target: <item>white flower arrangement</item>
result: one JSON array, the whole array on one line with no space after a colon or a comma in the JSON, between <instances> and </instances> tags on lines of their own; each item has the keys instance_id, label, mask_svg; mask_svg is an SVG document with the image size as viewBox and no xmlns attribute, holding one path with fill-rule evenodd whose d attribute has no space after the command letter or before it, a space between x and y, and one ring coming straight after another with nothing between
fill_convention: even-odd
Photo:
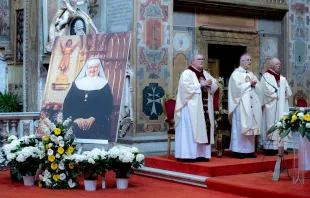
<instances>
[{"instance_id":1,"label":"white flower arrangement","mask_svg":"<svg viewBox=\"0 0 310 198\"><path fill-rule=\"evenodd\" d=\"M3 146L2 149L4 156L5 162L12 168L14 173L16 173L20 174L24 176L33 176L38 168L39 166L40 161L44 156L40 142L36 139L35 135L25 136L24 136L19 139L15 136L14 135L10 135L7 140L8 143Z\"/></svg>"},{"instance_id":2,"label":"white flower arrangement","mask_svg":"<svg viewBox=\"0 0 310 198\"><path fill-rule=\"evenodd\" d=\"M116 175L116 178L129 178L131 173L133 172L133 168L139 168L144 162L144 156L143 154L139 154L139 152L138 148L134 147L127 147L119 145L115 146L108 151L108 167L109 169L114 171Z\"/></svg>"},{"instance_id":3,"label":"white flower arrangement","mask_svg":"<svg viewBox=\"0 0 310 198\"><path fill-rule=\"evenodd\" d=\"M67 160L71 158L75 155L76 150L74 146L73 147L74 138L72 134L72 128L68 126L72 120L69 118L63 121L63 115L60 113L58 113L57 118L57 123L56 125L50 122L46 122L49 126L52 131L46 132L46 135L42 137L44 151L46 155L41 165L43 170L39 177L40 179L38 183L39 187L43 187L55 189L69 189L78 186L78 175L76 167Z\"/></svg>"}]
</instances>

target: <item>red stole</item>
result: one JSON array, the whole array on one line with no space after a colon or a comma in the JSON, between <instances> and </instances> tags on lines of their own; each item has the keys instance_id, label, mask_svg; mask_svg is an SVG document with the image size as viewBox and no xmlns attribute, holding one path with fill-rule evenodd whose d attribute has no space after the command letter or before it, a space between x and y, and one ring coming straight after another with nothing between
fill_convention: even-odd
<instances>
[{"instance_id":1,"label":"red stole","mask_svg":"<svg viewBox=\"0 0 310 198\"><path fill-rule=\"evenodd\" d=\"M280 78L280 74L278 74L271 70L267 70L266 72L272 75L273 75L276 80L277 84L279 83Z\"/></svg>"},{"instance_id":2,"label":"red stole","mask_svg":"<svg viewBox=\"0 0 310 198\"><path fill-rule=\"evenodd\" d=\"M202 87L201 89L202 97L202 101L204 110L205 124L206 122L207 136L210 143L210 121L208 111L208 91L207 87ZM204 82L206 79L203 73L203 70L199 71L194 68L191 66L189 66L188 69L195 73L197 78L200 83L203 79Z\"/></svg>"}]
</instances>

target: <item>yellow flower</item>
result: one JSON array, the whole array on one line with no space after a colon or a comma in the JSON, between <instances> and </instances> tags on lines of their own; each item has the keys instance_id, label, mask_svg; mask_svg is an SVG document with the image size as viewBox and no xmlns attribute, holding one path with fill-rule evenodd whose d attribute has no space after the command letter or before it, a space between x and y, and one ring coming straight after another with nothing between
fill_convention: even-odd
<instances>
[{"instance_id":1,"label":"yellow flower","mask_svg":"<svg viewBox=\"0 0 310 198\"><path fill-rule=\"evenodd\" d=\"M287 118L287 116L284 116L283 118L284 122Z\"/></svg>"},{"instance_id":2,"label":"yellow flower","mask_svg":"<svg viewBox=\"0 0 310 198\"><path fill-rule=\"evenodd\" d=\"M49 157L48 155L48 161L52 162L55 161L55 156L54 155L50 155Z\"/></svg>"},{"instance_id":3,"label":"yellow flower","mask_svg":"<svg viewBox=\"0 0 310 198\"><path fill-rule=\"evenodd\" d=\"M74 152L74 147L70 146L67 150L68 153L71 154Z\"/></svg>"},{"instance_id":4,"label":"yellow flower","mask_svg":"<svg viewBox=\"0 0 310 198\"><path fill-rule=\"evenodd\" d=\"M49 143L48 145L47 143L45 146L46 149L49 149L50 147Z\"/></svg>"},{"instance_id":5,"label":"yellow flower","mask_svg":"<svg viewBox=\"0 0 310 198\"><path fill-rule=\"evenodd\" d=\"M38 182L38 185L41 189L42 187L42 183L40 182Z\"/></svg>"},{"instance_id":6,"label":"yellow flower","mask_svg":"<svg viewBox=\"0 0 310 198\"><path fill-rule=\"evenodd\" d=\"M56 170L58 168L58 164L56 163L52 163L51 165L51 169L54 170Z\"/></svg>"},{"instance_id":7,"label":"yellow flower","mask_svg":"<svg viewBox=\"0 0 310 198\"><path fill-rule=\"evenodd\" d=\"M56 174L54 176L53 174L53 179L54 181L58 181L60 179L60 175Z\"/></svg>"},{"instance_id":8,"label":"yellow flower","mask_svg":"<svg viewBox=\"0 0 310 198\"><path fill-rule=\"evenodd\" d=\"M44 135L44 140L47 141L49 140L49 136L47 134L45 137Z\"/></svg>"},{"instance_id":9,"label":"yellow flower","mask_svg":"<svg viewBox=\"0 0 310 198\"><path fill-rule=\"evenodd\" d=\"M304 120L309 122L310 120L310 115L308 114L304 115L303 118Z\"/></svg>"},{"instance_id":10,"label":"yellow flower","mask_svg":"<svg viewBox=\"0 0 310 198\"><path fill-rule=\"evenodd\" d=\"M293 115L291 121L291 123L293 123L297 120L297 116L295 115Z\"/></svg>"},{"instance_id":11,"label":"yellow flower","mask_svg":"<svg viewBox=\"0 0 310 198\"><path fill-rule=\"evenodd\" d=\"M57 151L59 154L63 154L64 152L64 151L63 147L59 147L57 150Z\"/></svg>"},{"instance_id":12,"label":"yellow flower","mask_svg":"<svg viewBox=\"0 0 310 198\"><path fill-rule=\"evenodd\" d=\"M74 165L70 164L69 165L69 169L73 169L74 167Z\"/></svg>"},{"instance_id":13,"label":"yellow flower","mask_svg":"<svg viewBox=\"0 0 310 198\"><path fill-rule=\"evenodd\" d=\"M54 131L55 135L59 135L61 133L61 129L59 128L55 128Z\"/></svg>"}]
</instances>

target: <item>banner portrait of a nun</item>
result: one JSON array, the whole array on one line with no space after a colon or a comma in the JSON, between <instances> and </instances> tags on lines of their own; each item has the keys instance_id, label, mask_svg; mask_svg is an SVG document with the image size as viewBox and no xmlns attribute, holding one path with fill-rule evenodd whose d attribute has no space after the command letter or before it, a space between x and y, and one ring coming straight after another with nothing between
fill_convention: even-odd
<instances>
[{"instance_id":1,"label":"banner portrait of a nun","mask_svg":"<svg viewBox=\"0 0 310 198\"><path fill-rule=\"evenodd\" d=\"M110 141L114 141L110 134L110 119L113 106L113 98L108 81L104 73L103 66L99 58L93 58L87 60L76 78L72 83L71 87L65 98L63 105L63 117L67 118L71 116L73 123L73 132L76 138L93 139L106 139Z\"/></svg>"}]
</instances>

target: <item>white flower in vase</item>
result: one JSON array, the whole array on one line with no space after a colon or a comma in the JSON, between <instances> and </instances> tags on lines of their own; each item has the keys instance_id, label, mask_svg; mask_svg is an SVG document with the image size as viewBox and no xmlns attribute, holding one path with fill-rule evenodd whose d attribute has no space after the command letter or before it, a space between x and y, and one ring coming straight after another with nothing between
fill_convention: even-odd
<instances>
[{"instance_id":1,"label":"white flower in vase","mask_svg":"<svg viewBox=\"0 0 310 198\"><path fill-rule=\"evenodd\" d=\"M47 154L50 156L54 154L54 151L52 149L48 149Z\"/></svg>"},{"instance_id":2,"label":"white flower in vase","mask_svg":"<svg viewBox=\"0 0 310 198\"><path fill-rule=\"evenodd\" d=\"M58 167L60 170L64 170L65 168L65 164L62 162L60 162L58 166Z\"/></svg>"},{"instance_id":3,"label":"white flower in vase","mask_svg":"<svg viewBox=\"0 0 310 198\"><path fill-rule=\"evenodd\" d=\"M72 180L71 178L68 182L68 184L70 188L74 188L76 185L76 183L72 181Z\"/></svg>"},{"instance_id":4,"label":"white flower in vase","mask_svg":"<svg viewBox=\"0 0 310 198\"><path fill-rule=\"evenodd\" d=\"M60 176L60 180L65 180L66 179L66 175L63 173L61 173Z\"/></svg>"},{"instance_id":5,"label":"white flower in vase","mask_svg":"<svg viewBox=\"0 0 310 198\"><path fill-rule=\"evenodd\" d=\"M136 147L131 147L131 152L135 154L139 153L139 149Z\"/></svg>"},{"instance_id":6,"label":"white flower in vase","mask_svg":"<svg viewBox=\"0 0 310 198\"><path fill-rule=\"evenodd\" d=\"M137 162L141 163L144 159L144 155L142 154L137 154L136 159Z\"/></svg>"},{"instance_id":7,"label":"white flower in vase","mask_svg":"<svg viewBox=\"0 0 310 198\"><path fill-rule=\"evenodd\" d=\"M65 143L64 141L59 141L59 145L60 147L64 147Z\"/></svg>"}]
</instances>

